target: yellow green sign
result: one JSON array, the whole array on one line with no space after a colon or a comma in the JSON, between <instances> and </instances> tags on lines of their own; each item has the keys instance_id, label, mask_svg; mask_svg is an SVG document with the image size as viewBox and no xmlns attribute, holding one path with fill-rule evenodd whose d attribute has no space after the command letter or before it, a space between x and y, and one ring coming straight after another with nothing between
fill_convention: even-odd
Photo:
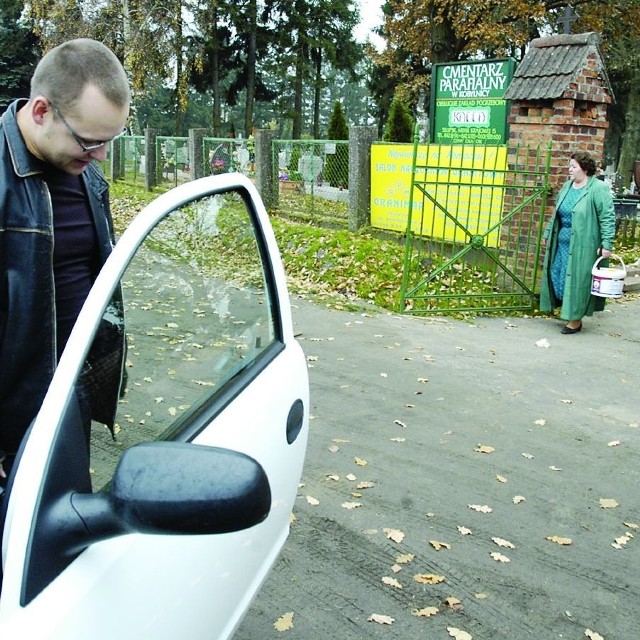
<instances>
[{"instance_id":1,"label":"yellow green sign","mask_svg":"<svg viewBox=\"0 0 640 640\"><path fill-rule=\"evenodd\" d=\"M431 141L440 144L502 144L507 142L507 127L508 101L503 98L513 75L515 64L514 59L497 59L480 61L434 64L432 72L431 107Z\"/></svg>"},{"instance_id":2,"label":"yellow green sign","mask_svg":"<svg viewBox=\"0 0 640 640\"><path fill-rule=\"evenodd\" d=\"M483 245L499 246L498 225L502 215L505 172L507 168L507 146L487 146L437 145L418 145L417 153L415 186L411 216L411 229L414 234L459 243L468 242L472 236L483 236ZM374 144L372 148L371 183L371 223L373 227L405 233L407 229L409 215L413 146L406 144Z\"/></svg>"}]
</instances>

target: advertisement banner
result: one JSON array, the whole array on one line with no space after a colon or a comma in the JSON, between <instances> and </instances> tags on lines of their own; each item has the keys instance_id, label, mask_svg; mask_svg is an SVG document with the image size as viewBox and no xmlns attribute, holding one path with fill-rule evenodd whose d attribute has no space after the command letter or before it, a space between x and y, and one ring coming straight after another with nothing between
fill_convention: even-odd
<instances>
[{"instance_id":1,"label":"advertisement banner","mask_svg":"<svg viewBox=\"0 0 640 640\"><path fill-rule=\"evenodd\" d=\"M468 243L473 236L483 236L483 245L498 246L498 226L502 218L504 195L504 180L507 167L507 146L466 147L461 145L418 145L416 167L416 175L411 222L412 232L417 235L458 243ZM407 231L410 197L413 145L403 144L374 144L372 148L371 223L373 227L403 233Z\"/></svg>"}]
</instances>

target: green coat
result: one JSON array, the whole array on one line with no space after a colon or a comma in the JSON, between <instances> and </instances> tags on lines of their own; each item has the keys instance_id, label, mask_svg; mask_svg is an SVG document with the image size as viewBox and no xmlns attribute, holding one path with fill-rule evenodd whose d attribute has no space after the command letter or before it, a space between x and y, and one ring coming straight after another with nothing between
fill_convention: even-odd
<instances>
[{"instance_id":1,"label":"green coat","mask_svg":"<svg viewBox=\"0 0 640 640\"><path fill-rule=\"evenodd\" d=\"M576 320L604 309L605 298L591 295L592 267L598 256L597 252L599 247L612 250L615 233L615 214L612 194L606 183L592 176L588 181L575 205L572 215L572 228L564 296L561 305L560 317L567 320ZM560 217L557 210L573 183L569 180L559 192L556 203L556 209L543 233L547 249L544 262L540 299L540 310L548 312L559 306L561 302L555 297L550 277L550 267L557 248L557 237L560 226Z\"/></svg>"}]
</instances>

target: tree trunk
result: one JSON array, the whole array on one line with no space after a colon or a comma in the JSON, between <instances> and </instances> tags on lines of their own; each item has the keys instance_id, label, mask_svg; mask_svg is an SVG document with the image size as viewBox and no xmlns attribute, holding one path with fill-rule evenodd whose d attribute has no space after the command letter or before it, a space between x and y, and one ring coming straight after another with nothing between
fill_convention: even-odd
<instances>
[{"instance_id":1,"label":"tree trunk","mask_svg":"<svg viewBox=\"0 0 640 640\"><path fill-rule=\"evenodd\" d=\"M292 139L300 139L302 130L302 100L304 73L304 46L300 41L297 48L295 84L294 91L294 107L292 133Z\"/></svg>"},{"instance_id":2,"label":"tree trunk","mask_svg":"<svg viewBox=\"0 0 640 640\"><path fill-rule=\"evenodd\" d=\"M245 137L249 137L253 131L253 116L255 96L256 76L256 59L257 25L257 4L256 0L250 0L249 8L250 33L249 37L247 57L247 78L246 97L245 120L244 124L245 132Z\"/></svg>"},{"instance_id":3,"label":"tree trunk","mask_svg":"<svg viewBox=\"0 0 640 640\"><path fill-rule=\"evenodd\" d=\"M640 70L636 70L631 80L627 109L625 117L626 127L623 136L623 142L619 161L617 171L623 177L625 189L629 187L633 174L634 164L635 160L640 160Z\"/></svg>"},{"instance_id":4,"label":"tree trunk","mask_svg":"<svg viewBox=\"0 0 640 640\"><path fill-rule=\"evenodd\" d=\"M314 49L312 54L314 59L315 67L314 97L313 114L313 139L320 139L320 104L322 84L322 53L321 49Z\"/></svg>"}]
</instances>

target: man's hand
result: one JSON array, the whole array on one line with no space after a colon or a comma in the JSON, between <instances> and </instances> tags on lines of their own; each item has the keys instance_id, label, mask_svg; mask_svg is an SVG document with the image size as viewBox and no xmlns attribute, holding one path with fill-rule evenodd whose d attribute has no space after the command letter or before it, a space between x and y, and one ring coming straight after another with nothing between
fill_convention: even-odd
<instances>
[{"instance_id":1,"label":"man's hand","mask_svg":"<svg viewBox=\"0 0 640 640\"><path fill-rule=\"evenodd\" d=\"M600 254L603 258L607 258L611 256L612 255L612 251L607 249L601 248L599 252Z\"/></svg>"}]
</instances>

